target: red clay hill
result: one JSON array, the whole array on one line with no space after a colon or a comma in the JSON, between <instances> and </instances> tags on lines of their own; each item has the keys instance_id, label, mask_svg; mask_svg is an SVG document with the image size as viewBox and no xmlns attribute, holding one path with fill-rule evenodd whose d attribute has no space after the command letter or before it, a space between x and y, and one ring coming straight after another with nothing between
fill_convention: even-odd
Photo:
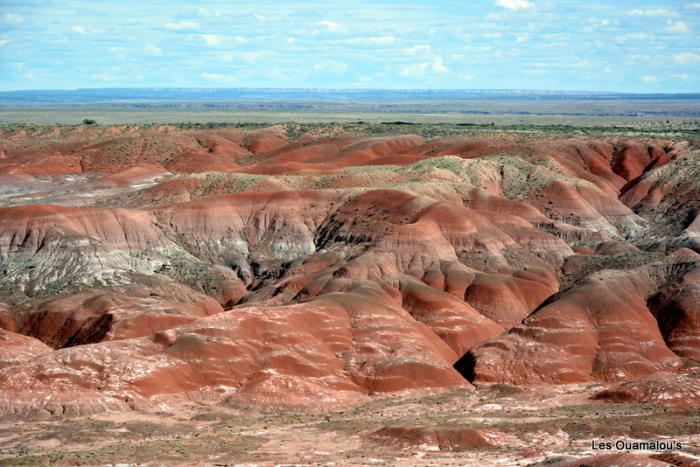
<instances>
[{"instance_id":1,"label":"red clay hill","mask_svg":"<svg viewBox=\"0 0 700 467\"><path fill-rule=\"evenodd\" d=\"M159 409L197 400L217 400L228 404L316 409L354 405L388 394L421 389L472 391L475 385L498 383L519 386L597 383L596 401L656 401L677 410L698 406L696 366L700 363L700 158L692 143L677 140L460 134L435 138L406 134L361 135L335 127L299 129L280 125L266 128L79 127L3 130L0 152L0 413L26 417L86 415L112 410ZM412 439L448 439L452 434L395 429ZM461 443L486 443L478 431L469 432Z\"/></svg>"}]
</instances>

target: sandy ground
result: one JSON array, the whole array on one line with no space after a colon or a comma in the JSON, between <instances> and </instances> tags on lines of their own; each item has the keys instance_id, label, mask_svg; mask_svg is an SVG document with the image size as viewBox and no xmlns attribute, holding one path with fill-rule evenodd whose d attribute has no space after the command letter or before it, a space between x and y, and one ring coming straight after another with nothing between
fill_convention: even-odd
<instances>
[{"instance_id":1,"label":"sandy ground","mask_svg":"<svg viewBox=\"0 0 700 467\"><path fill-rule=\"evenodd\" d=\"M367 404L348 409L323 413L258 411L238 408L224 402L191 405L177 412L130 412L73 419L42 421L14 420L0 424L0 465L208 465L521 465L554 464L598 453L591 449L591 441L642 440L674 440L682 442L685 465L700 461L700 413L696 411L678 413L663 407L641 404L607 404L591 401L588 396L603 387L599 385L519 388L503 385L483 386L474 391L451 391L431 394L413 392L375 399ZM382 437L376 432L385 427L431 430L443 428L453 433L478 431L486 441L477 446L450 442L422 443L407 437ZM639 451L635 453L651 457L660 453Z\"/></svg>"}]
</instances>

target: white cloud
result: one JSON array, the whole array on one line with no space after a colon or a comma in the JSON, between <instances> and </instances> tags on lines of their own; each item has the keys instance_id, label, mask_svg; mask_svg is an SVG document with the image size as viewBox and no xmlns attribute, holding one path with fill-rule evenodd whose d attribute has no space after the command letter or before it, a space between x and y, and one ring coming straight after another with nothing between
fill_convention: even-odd
<instances>
[{"instance_id":1,"label":"white cloud","mask_svg":"<svg viewBox=\"0 0 700 467\"><path fill-rule=\"evenodd\" d=\"M527 9L533 7L533 3L528 0L496 0L495 4L500 7L511 10L516 10Z\"/></svg>"},{"instance_id":2,"label":"white cloud","mask_svg":"<svg viewBox=\"0 0 700 467\"><path fill-rule=\"evenodd\" d=\"M674 17L679 16L677 12L662 8L657 8L653 9L636 9L629 12L628 15L632 16L645 17Z\"/></svg>"},{"instance_id":3,"label":"white cloud","mask_svg":"<svg viewBox=\"0 0 700 467\"><path fill-rule=\"evenodd\" d=\"M278 53L266 50L259 50L261 51L249 52L226 52L221 55L221 60L227 62L231 62L236 61L243 62L252 63L264 58L268 58L275 57Z\"/></svg>"},{"instance_id":4,"label":"white cloud","mask_svg":"<svg viewBox=\"0 0 700 467\"><path fill-rule=\"evenodd\" d=\"M468 53L490 53L493 49L493 47L488 45L482 46L474 46L468 45L463 47L463 50Z\"/></svg>"},{"instance_id":5,"label":"white cloud","mask_svg":"<svg viewBox=\"0 0 700 467\"><path fill-rule=\"evenodd\" d=\"M200 17L220 17L224 16L220 13L221 12L215 11L209 8L203 7L204 8L199 8L197 11L197 15Z\"/></svg>"},{"instance_id":6,"label":"white cloud","mask_svg":"<svg viewBox=\"0 0 700 467\"><path fill-rule=\"evenodd\" d=\"M85 30L84 26L78 25L77 26L73 26L71 30L74 32L81 34L86 34L86 28Z\"/></svg>"},{"instance_id":7,"label":"white cloud","mask_svg":"<svg viewBox=\"0 0 700 467\"><path fill-rule=\"evenodd\" d=\"M224 81L228 82L233 80L234 78L230 76L219 73L210 73L204 72L200 74L204 78L208 80L215 81Z\"/></svg>"},{"instance_id":8,"label":"white cloud","mask_svg":"<svg viewBox=\"0 0 700 467\"><path fill-rule=\"evenodd\" d=\"M624 35L615 36L615 40L620 42L624 42L629 40L634 41L648 41L655 40L655 36L650 34L642 33L632 33Z\"/></svg>"},{"instance_id":9,"label":"white cloud","mask_svg":"<svg viewBox=\"0 0 700 467\"><path fill-rule=\"evenodd\" d=\"M346 30L346 28L340 24L336 22L328 20L323 20L316 23L326 28L328 30L335 32L342 32Z\"/></svg>"},{"instance_id":10,"label":"white cloud","mask_svg":"<svg viewBox=\"0 0 700 467\"><path fill-rule=\"evenodd\" d=\"M199 35L199 37L204 41L207 46L214 46L221 45L223 42L223 36L217 35L205 34Z\"/></svg>"},{"instance_id":11,"label":"white cloud","mask_svg":"<svg viewBox=\"0 0 700 467\"><path fill-rule=\"evenodd\" d=\"M102 72L98 73L94 73L90 75L91 79L99 81L113 81L117 80L118 77L112 74L105 72Z\"/></svg>"},{"instance_id":12,"label":"white cloud","mask_svg":"<svg viewBox=\"0 0 700 467\"><path fill-rule=\"evenodd\" d=\"M519 34L521 35L516 35L516 43L520 44L525 42L529 37L529 34Z\"/></svg>"},{"instance_id":13,"label":"white cloud","mask_svg":"<svg viewBox=\"0 0 700 467\"><path fill-rule=\"evenodd\" d=\"M681 73L679 74L672 74L671 76L676 79L684 81L688 81L690 78L690 76L686 73Z\"/></svg>"},{"instance_id":14,"label":"white cloud","mask_svg":"<svg viewBox=\"0 0 700 467\"><path fill-rule=\"evenodd\" d=\"M686 8L691 9L700 10L700 2L697 2L693 3L685 4Z\"/></svg>"},{"instance_id":15,"label":"white cloud","mask_svg":"<svg viewBox=\"0 0 700 467\"><path fill-rule=\"evenodd\" d=\"M643 82L651 84L656 83L660 80L659 79L657 76L651 75L643 75L641 79Z\"/></svg>"},{"instance_id":16,"label":"white cloud","mask_svg":"<svg viewBox=\"0 0 700 467\"><path fill-rule=\"evenodd\" d=\"M2 47L9 43L11 41L8 39L0 39L0 47Z\"/></svg>"},{"instance_id":17,"label":"white cloud","mask_svg":"<svg viewBox=\"0 0 700 467\"><path fill-rule=\"evenodd\" d=\"M692 52L685 52L674 55L673 57L676 62L683 65L687 64L700 62L700 54Z\"/></svg>"},{"instance_id":18,"label":"white cloud","mask_svg":"<svg viewBox=\"0 0 700 467\"><path fill-rule=\"evenodd\" d=\"M428 62L420 63L403 66L401 70L401 75L406 76L417 76L424 75L427 71L430 65Z\"/></svg>"},{"instance_id":19,"label":"white cloud","mask_svg":"<svg viewBox=\"0 0 700 467\"><path fill-rule=\"evenodd\" d=\"M115 59L115 60L124 61L128 59L127 50L129 50L125 47L117 46L113 46L108 49L114 55Z\"/></svg>"},{"instance_id":20,"label":"white cloud","mask_svg":"<svg viewBox=\"0 0 700 467\"><path fill-rule=\"evenodd\" d=\"M580 59L582 60L578 60L571 65L572 68L577 69L585 69L590 68L592 67L592 63L587 59Z\"/></svg>"},{"instance_id":21,"label":"white cloud","mask_svg":"<svg viewBox=\"0 0 700 467\"><path fill-rule=\"evenodd\" d=\"M338 73L347 71L348 66L344 63L339 61L333 60L327 60L317 64L313 67L317 71L327 71L334 72Z\"/></svg>"},{"instance_id":22,"label":"white cloud","mask_svg":"<svg viewBox=\"0 0 700 467\"><path fill-rule=\"evenodd\" d=\"M688 26L683 22L679 21L675 22L669 19L666 24L666 29L671 32L676 32L681 33L688 32L689 30Z\"/></svg>"},{"instance_id":23,"label":"white cloud","mask_svg":"<svg viewBox=\"0 0 700 467\"><path fill-rule=\"evenodd\" d=\"M423 53L430 53L432 49L430 45L424 44L419 44L412 47L402 49L402 52L408 55L415 55Z\"/></svg>"},{"instance_id":24,"label":"white cloud","mask_svg":"<svg viewBox=\"0 0 700 467\"><path fill-rule=\"evenodd\" d=\"M386 35L382 36L360 37L349 39L345 42L349 44L356 45L387 45L392 44L396 42L396 37L393 35Z\"/></svg>"},{"instance_id":25,"label":"white cloud","mask_svg":"<svg viewBox=\"0 0 700 467\"><path fill-rule=\"evenodd\" d=\"M445 74L449 72L449 69L445 66L443 58L439 56L434 56L431 62L423 62L407 65L402 68L400 73L404 76L420 76L425 75L429 71L440 74Z\"/></svg>"},{"instance_id":26,"label":"white cloud","mask_svg":"<svg viewBox=\"0 0 700 467\"><path fill-rule=\"evenodd\" d=\"M144 48L147 54L151 55L152 56L159 56L163 55L163 50L155 45L153 44L147 44Z\"/></svg>"},{"instance_id":27,"label":"white cloud","mask_svg":"<svg viewBox=\"0 0 700 467\"><path fill-rule=\"evenodd\" d=\"M296 38L292 37L287 37L285 40L286 43L294 43L296 42Z\"/></svg>"},{"instance_id":28,"label":"white cloud","mask_svg":"<svg viewBox=\"0 0 700 467\"><path fill-rule=\"evenodd\" d=\"M241 52L237 54L244 62L252 63L264 58L275 57L277 54L274 52L263 50L259 51L251 52Z\"/></svg>"},{"instance_id":29,"label":"white cloud","mask_svg":"<svg viewBox=\"0 0 700 467\"><path fill-rule=\"evenodd\" d=\"M24 22L24 18L22 16L15 14L11 12L8 12L4 14L2 18L2 22L8 24L20 24Z\"/></svg>"},{"instance_id":30,"label":"white cloud","mask_svg":"<svg viewBox=\"0 0 700 467\"><path fill-rule=\"evenodd\" d=\"M444 74L449 72L449 70L444 64L443 58L438 56L437 56L433 58L433 59L431 67L433 71L437 73Z\"/></svg>"},{"instance_id":31,"label":"white cloud","mask_svg":"<svg viewBox=\"0 0 700 467\"><path fill-rule=\"evenodd\" d=\"M206 46L214 47L227 45L238 44L243 44L248 42L247 38L240 36L229 36L213 34L200 34L195 36L189 36L191 37L195 37L203 40Z\"/></svg>"},{"instance_id":32,"label":"white cloud","mask_svg":"<svg viewBox=\"0 0 700 467\"><path fill-rule=\"evenodd\" d=\"M463 74L459 76L459 79L465 81L469 81L475 79L475 76L472 74Z\"/></svg>"},{"instance_id":33,"label":"white cloud","mask_svg":"<svg viewBox=\"0 0 700 467\"><path fill-rule=\"evenodd\" d=\"M186 30L199 29L201 24L197 21L180 21L178 22L170 22L166 23L165 28L171 30Z\"/></svg>"}]
</instances>

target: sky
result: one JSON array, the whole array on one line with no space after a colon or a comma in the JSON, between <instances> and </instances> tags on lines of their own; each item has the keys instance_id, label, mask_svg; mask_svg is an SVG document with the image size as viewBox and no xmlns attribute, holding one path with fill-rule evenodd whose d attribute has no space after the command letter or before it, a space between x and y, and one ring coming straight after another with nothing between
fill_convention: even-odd
<instances>
[{"instance_id":1,"label":"sky","mask_svg":"<svg viewBox=\"0 0 700 467\"><path fill-rule=\"evenodd\" d=\"M544 89L637 92L700 92L700 1L577 1L531 0L395 1L391 0L317 1L208 1L178 0L104 1L0 0L0 90L120 87L228 87L446 89Z\"/></svg>"}]
</instances>

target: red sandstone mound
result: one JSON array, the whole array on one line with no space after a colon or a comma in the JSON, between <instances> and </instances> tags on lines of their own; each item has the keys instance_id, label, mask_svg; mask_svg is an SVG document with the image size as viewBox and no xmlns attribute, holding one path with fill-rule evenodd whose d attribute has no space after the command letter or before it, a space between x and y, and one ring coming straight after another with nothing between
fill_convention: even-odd
<instances>
[{"instance_id":1,"label":"red sandstone mound","mask_svg":"<svg viewBox=\"0 0 700 467\"><path fill-rule=\"evenodd\" d=\"M700 378L696 375L681 375L665 373L656 373L641 379L619 384L609 389L601 391L594 395L594 399L620 403L634 403L641 402L666 406L676 410L690 410L700 408Z\"/></svg>"},{"instance_id":2,"label":"red sandstone mound","mask_svg":"<svg viewBox=\"0 0 700 467\"><path fill-rule=\"evenodd\" d=\"M15 326L23 334L36 337L52 347L59 348L117 339L124 339L151 335L158 331L171 328L222 311L221 307L213 298L196 292L183 285L170 281L160 286L151 280L143 278L141 287L121 287L106 291L90 290L68 296L45 299L18 313ZM145 286L148 282L152 282L151 287Z\"/></svg>"},{"instance_id":3,"label":"red sandstone mound","mask_svg":"<svg viewBox=\"0 0 700 467\"><path fill-rule=\"evenodd\" d=\"M469 381L529 384L591 381L624 382L599 398L674 404L684 398L695 408L688 368L700 360L698 292L698 190L697 153L679 142L462 136L432 139L416 136L300 135L283 126L257 129L180 129L167 127L111 127L22 131L0 140L1 209L0 214L0 411L33 416L88 414L106 410L175 405L183 400L220 399L235 404L323 407L357 403L377 394L416 389L471 388ZM496 443L484 430L414 429L390 431L388 436L457 450ZM660 372L669 376L662 381L646 376Z\"/></svg>"},{"instance_id":4,"label":"red sandstone mound","mask_svg":"<svg viewBox=\"0 0 700 467\"><path fill-rule=\"evenodd\" d=\"M76 346L45 354L22 365L0 370L4 409L24 414L58 410L52 404L64 404L71 394L75 402L86 401L85 406L70 404L70 410L88 413L120 406L127 395L127 404L144 407L162 401L202 397L208 392L224 395L231 394L235 399L274 405L334 405L360 400L363 395L409 388L470 386L450 365L457 356L426 327L387 305L380 305L388 299L380 289L373 288L350 294L331 295L310 303L277 307L241 308L209 317L147 337Z\"/></svg>"},{"instance_id":5,"label":"red sandstone mound","mask_svg":"<svg viewBox=\"0 0 700 467\"><path fill-rule=\"evenodd\" d=\"M278 148L285 146L288 142L286 131L282 128L275 129L252 131L245 134L242 143L249 151L255 154L262 154L270 152Z\"/></svg>"},{"instance_id":6,"label":"red sandstone mound","mask_svg":"<svg viewBox=\"0 0 700 467\"><path fill-rule=\"evenodd\" d=\"M243 170L248 173L272 175L286 173L312 173L332 170L344 167L367 165L396 164L402 165L414 162L424 157L414 150L423 142L419 136L402 136L360 139L345 137L337 137L326 140L306 142L298 142L287 147L280 147L266 154L259 162L247 166Z\"/></svg>"},{"instance_id":7,"label":"red sandstone mound","mask_svg":"<svg viewBox=\"0 0 700 467\"><path fill-rule=\"evenodd\" d=\"M491 449L503 446L517 446L521 444L517 437L492 429L475 429L466 427L448 426L426 427L419 426L413 427L386 426L371 434L371 438L382 443L389 443L431 450L450 451L460 451L474 449Z\"/></svg>"},{"instance_id":8,"label":"red sandstone mound","mask_svg":"<svg viewBox=\"0 0 700 467\"><path fill-rule=\"evenodd\" d=\"M593 274L550 300L508 333L482 344L457 363L457 368L474 381L520 383L537 381L559 383L586 381L597 379L616 381L642 376L659 371L677 371L682 365L681 359L669 349L659 328L659 324L647 306L646 299L666 283L676 283L679 270L697 270L699 264L697 255L689 256L681 252L660 263L655 263L631 270L604 270Z\"/></svg>"},{"instance_id":9,"label":"red sandstone mound","mask_svg":"<svg viewBox=\"0 0 700 467\"><path fill-rule=\"evenodd\" d=\"M12 332L0 328L0 348L2 348L2 353L0 353L0 368L13 366L23 364L40 355L51 352L51 348L36 339Z\"/></svg>"},{"instance_id":10,"label":"red sandstone mound","mask_svg":"<svg viewBox=\"0 0 700 467\"><path fill-rule=\"evenodd\" d=\"M154 165L143 165L128 168L122 171L111 174L96 180L95 183L98 186L132 187L153 182L158 179L169 173L161 167Z\"/></svg>"},{"instance_id":11,"label":"red sandstone mound","mask_svg":"<svg viewBox=\"0 0 700 467\"><path fill-rule=\"evenodd\" d=\"M624 453L615 453L613 454L605 454L595 455L571 461L548 463L548 465L559 467L579 467L583 466L598 467L621 466L628 467L667 467L673 464L658 460L638 454Z\"/></svg>"}]
</instances>

